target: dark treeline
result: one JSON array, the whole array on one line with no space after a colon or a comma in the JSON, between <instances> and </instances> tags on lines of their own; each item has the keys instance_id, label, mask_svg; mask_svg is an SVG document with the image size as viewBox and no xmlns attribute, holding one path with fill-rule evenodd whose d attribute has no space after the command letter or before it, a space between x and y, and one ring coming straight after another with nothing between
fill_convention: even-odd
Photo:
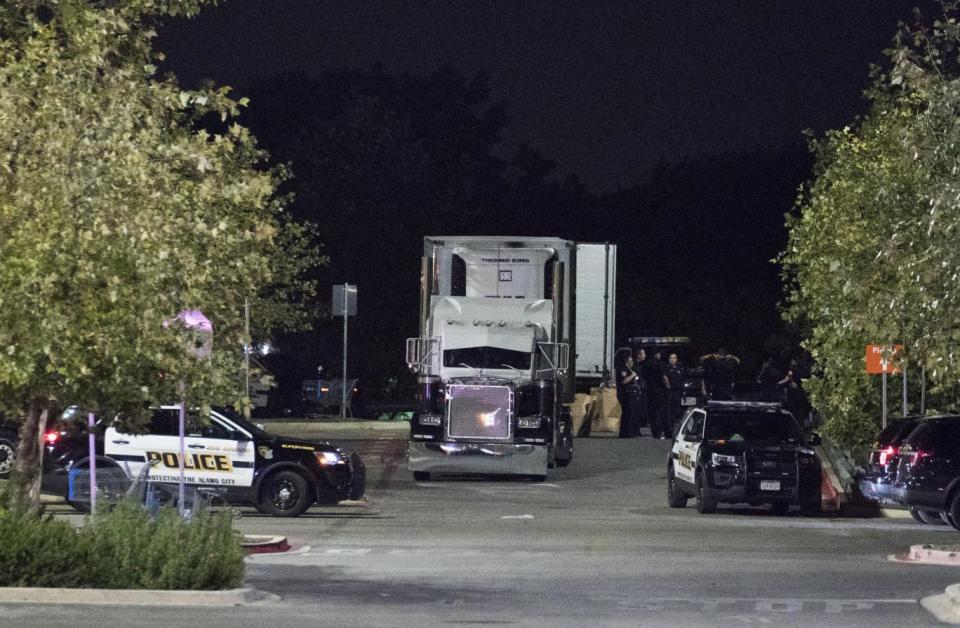
<instances>
[{"instance_id":1,"label":"dark treeline","mask_svg":"<svg viewBox=\"0 0 960 628\"><path fill-rule=\"evenodd\" d=\"M555 236L582 241L609 241L619 246L617 337L646 334L690 335L698 349L713 349L718 343L750 359L744 370L753 369L763 351L781 350L785 341L776 306L781 294L778 270L771 262L786 242L783 214L791 207L798 184L808 176L812 160L801 146L743 154L722 152L676 164L661 163L647 179L630 188L601 196L590 192L574 176L558 177L556 163L527 145L506 159L495 156L502 133L510 121L507 103L492 102L484 76L469 79L449 67L427 76L394 76L379 70L338 70L318 76L284 75L260 79L247 90L252 102L243 119L276 161L290 162L294 177L288 184L294 218L318 223L323 249L331 263L321 272L325 292L333 283L356 283L359 291L359 316L350 320L350 373L364 379L369 396L390 376L403 376L403 339L417 333L418 274L423 235L469 234ZM318 321L314 332L279 340L282 351L269 363L290 395L323 364L329 374L341 372L341 319Z\"/></svg>"}]
</instances>

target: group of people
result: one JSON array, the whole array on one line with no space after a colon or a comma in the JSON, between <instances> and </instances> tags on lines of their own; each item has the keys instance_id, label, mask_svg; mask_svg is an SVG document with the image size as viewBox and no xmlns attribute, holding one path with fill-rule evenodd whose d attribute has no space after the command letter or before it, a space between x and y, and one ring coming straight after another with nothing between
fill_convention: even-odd
<instances>
[{"instance_id":1,"label":"group of people","mask_svg":"<svg viewBox=\"0 0 960 628\"><path fill-rule=\"evenodd\" d=\"M618 369L617 392L622 411L619 437L624 438L635 438L640 436L641 427L649 426L652 436L659 439L672 438L682 415L685 373L676 353L670 353L667 361L663 362L660 351L653 351L648 355L645 349L638 349L635 355L628 355L622 367Z\"/></svg>"},{"instance_id":2,"label":"group of people","mask_svg":"<svg viewBox=\"0 0 960 628\"><path fill-rule=\"evenodd\" d=\"M622 409L619 436L623 438L635 438L641 436L641 428L648 427L653 438L664 439L674 437L683 416L686 372L676 353L669 353L665 362L659 349L641 349L628 355L617 371L617 395ZM787 370L779 370L772 358L767 358L756 380L760 400L781 402L801 423L806 420L810 412L810 405L800 383L805 374L797 359L792 359ZM706 399L717 400L732 400L737 371L741 359L720 347L716 352L700 356L698 362L703 371L699 389L685 394L698 394Z\"/></svg>"}]
</instances>

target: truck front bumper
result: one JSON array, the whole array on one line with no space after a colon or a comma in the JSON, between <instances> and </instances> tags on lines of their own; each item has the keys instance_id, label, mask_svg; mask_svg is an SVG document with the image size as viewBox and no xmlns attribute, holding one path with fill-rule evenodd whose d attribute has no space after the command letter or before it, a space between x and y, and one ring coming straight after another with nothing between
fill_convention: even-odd
<instances>
[{"instance_id":1,"label":"truck front bumper","mask_svg":"<svg viewBox=\"0 0 960 628\"><path fill-rule=\"evenodd\" d=\"M410 441L408 445L408 467L410 471L419 471L433 473L470 474L523 475L546 475L548 462L548 449L546 445L490 443L438 442L418 442Z\"/></svg>"}]
</instances>

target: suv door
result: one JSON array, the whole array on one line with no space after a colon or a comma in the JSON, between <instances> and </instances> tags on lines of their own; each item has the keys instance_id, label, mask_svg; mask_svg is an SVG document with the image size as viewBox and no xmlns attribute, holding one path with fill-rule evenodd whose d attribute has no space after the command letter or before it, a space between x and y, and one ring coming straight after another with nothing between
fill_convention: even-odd
<instances>
[{"instance_id":1,"label":"suv door","mask_svg":"<svg viewBox=\"0 0 960 628\"><path fill-rule=\"evenodd\" d=\"M220 415L212 413L207 423L202 422L196 411L190 411L186 418L184 446L185 451L184 478L188 484L231 487L253 485L254 446L251 435ZM112 427L107 430L105 437L105 454L121 464L131 478L138 477L148 462L156 462L148 474L151 480L161 482L179 482L179 408L165 407L154 411L146 434L130 434L121 432Z\"/></svg>"},{"instance_id":2,"label":"suv door","mask_svg":"<svg viewBox=\"0 0 960 628\"><path fill-rule=\"evenodd\" d=\"M694 484L698 452L702 442L705 417L705 412L701 410L693 410L683 426L676 442L677 450L677 455L674 459L674 473L676 477L692 485Z\"/></svg>"}]
</instances>

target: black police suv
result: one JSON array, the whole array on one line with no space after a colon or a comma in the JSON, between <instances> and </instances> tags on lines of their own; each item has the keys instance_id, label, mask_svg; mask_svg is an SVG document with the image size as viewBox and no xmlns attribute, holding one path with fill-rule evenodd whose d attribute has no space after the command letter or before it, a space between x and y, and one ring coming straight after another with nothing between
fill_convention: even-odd
<instances>
[{"instance_id":1,"label":"black police suv","mask_svg":"<svg viewBox=\"0 0 960 628\"><path fill-rule=\"evenodd\" d=\"M288 517L297 516L313 504L334 504L344 500L359 500L365 493L365 466L357 453L348 454L328 442L304 440L272 435L228 409L217 408L203 422L198 411L188 411L185 423L184 458L185 480L188 485L214 491L227 503L252 505L265 514ZM94 429L99 492L100 478L123 478L125 484L140 478L157 483L178 483L180 474L179 409L176 405L155 409L144 434L125 433L109 422L101 422ZM89 447L83 420L71 407L46 435L43 485L45 490L64 495L69 503L83 509L83 479L89 484Z\"/></svg>"},{"instance_id":2,"label":"black police suv","mask_svg":"<svg viewBox=\"0 0 960 628\"><path fill-rule=\"evenodd\" d=\"M944 512L944 518L960 531L960 416L940 416L927 418L917 425L899 448L900 456L894 488L894 497L907 507L925 512L932 516Z\"/></svg>"},{"instance_id":3,"label":"black police suv","mask_svg":"<svg viewBox=\"0 0 960 628\"><path fill-rule=\"evenodd\" d=\"M667 471L668 502L671 507L682 508L692 496L700 513L713 513L719 503L771 504L775 511L784 513L793 505L799 506L805 515L816 516L821 510L822 465L813 447L819 444L819 436L813 434L809 442L804 438L796 419L775 403L710 401L702 408L694 408L686 413L669 455Z\"/></svg>"},{"instance_id":4,"label":"black police suv","mask_svg":"<svg viewBox=\"0 0 960 628\"><path fill-rule=\"evenodd\" d=\"M900 456L900 448L906 439L924 418L919 416L909 416L891 421L878 435L871 451L862 476L859 481L860 492L867 500L882 504L898 504L894 488ZM943 524L939 514L911 508L910 511L914 518L923 523Z\"/></svg>"}]
</instances>

